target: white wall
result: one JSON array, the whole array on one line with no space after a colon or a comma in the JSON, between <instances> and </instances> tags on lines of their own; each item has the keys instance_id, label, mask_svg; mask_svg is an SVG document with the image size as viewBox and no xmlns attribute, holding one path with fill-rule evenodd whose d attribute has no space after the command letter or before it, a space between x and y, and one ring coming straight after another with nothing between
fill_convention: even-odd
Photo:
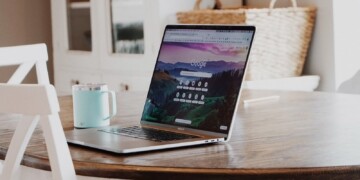
<instances>
[{"instance_id":1,"label":"white wall","mask_svg":"<svg viewBox=\"0 0 360 180\"><path fill-rule=\"evenodd\" d=\"M336 90L345 81L353 77L356 72L360 70L360 20L360 0L333 0L334 12L334 35L335 57L335 84ZM360 82L357 82L357 87L360 87Z\"/></svg>"},{"instance_id":2,"label":"white wall","mask_svg":"<svg viewBox=\"0 0 360 180\"><path fill-rule=\"evenodd\" d=\"M304 74L308 74L319 75L321 78L318 90L323 91L328 91L332 92L335 91L335 80L334 82L335 75L334 70L335 72L334 39L334 28L333 13L333 5L330 0L303 0L299 2L299 6L313 6L317 7L317 14L315 26L313 33L313 37L310 48L307 60L305 66Z\"/></svg>"},{"instance_id":3,"label":"white wall","mask_svg":"<svg viewBox=\"0 0 360 180\"><path fill-rule=\"evenodd\" d=\"M318 90L323 91L335 92L343 82L352 77L360 68L360 21L358 20L360 17L360 0L297 0L299 6L308 6L312 5L317 7L317 16L313 37L305 67L304 73L309 74L320 75L321 77L320 84ZM270 1L258 0L248 0L248 5L263 6L267 6ZM290 5L290 0L278 0L278 6L281 7Z\"/></svg>"}]
</instances>

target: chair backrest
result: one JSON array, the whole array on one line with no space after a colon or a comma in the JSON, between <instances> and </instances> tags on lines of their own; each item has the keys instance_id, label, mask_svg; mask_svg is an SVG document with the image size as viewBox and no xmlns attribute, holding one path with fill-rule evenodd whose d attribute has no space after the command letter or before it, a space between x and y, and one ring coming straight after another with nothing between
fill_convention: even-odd
<instances>
[{"instance_id":1,"label":"chair backrest","mask_svg":"<svg viewBox=\"0 0 360 180\"><path fill-rule=\"evenodd\" d=\"M0 47L0 66L4 66L19 65L19 66L15 72L11 77L7 83L10 84L20 84L33 67L34 65L36 68L38 84L49 84L49 78L47 69L46 64L48 57L47 48L45 44L33 44L31 45L27 45L7 47Z\"/></svg>"},{"instance_id":2,"label":"chair backrest","mask_svg":"<svg viewBox=\"0 0 360 180\"><path fill-rule=\"evenodd\" d=\"M44 135L54 179L76 179L76 176L70 153L66 141L58 113L60 110L55 88L49 84L42 85L36 84L21 84L17 85L7 84L0 84L0 113L11 113L22 114L31 118L21 120L18 124L8 150L5 160L3 170L0 176L0 179L16 179L22 158L27 145L36 126L39 120L41 125Z\"/></svg>"},{"instance_id":3,"label":"chair backrest","mask_svg":"<svg viewBox=\"0 0 360 180\"><path fill-rule=\"evenodd\" d=\"M0 83L0 113L11 113L29 115L49 115L60 112L58 101L54 87L51 85L26 84L17 85L4 84Z\"/></svg>"},{"instance_id":4,"label":"chair backrest","mask_svg":"<svg viewBox=\"0 0 360 180\"><path fill-rule=\"evenodd\" d=\"M74 167L58 113L60 109L55 89L52 85L50 85L46 63L48 59L47 49L45 44L23 45L22 46L4 47L0 47L0 66L20 65L6 84L0 84L0 113L14 113L27 115L19 121L12 138L5 159L3 168L0 175L0 179L16 179L20 168L20 163L25 152L26 147L30 139L35 128L39 121L43 131L53 176L54 179L76 179ZM20 84L29 72L33 66L35 66L37 75L38 84Z\"/></svg>"}]
</instances>

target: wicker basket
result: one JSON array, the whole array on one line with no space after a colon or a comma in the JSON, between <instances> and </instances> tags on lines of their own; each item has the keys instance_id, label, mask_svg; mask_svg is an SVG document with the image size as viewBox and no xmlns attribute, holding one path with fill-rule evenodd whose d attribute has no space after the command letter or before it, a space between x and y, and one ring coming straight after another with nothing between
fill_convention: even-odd
<instances>
[{"instance_id":1,"label":"wicker basket","mask_svg":"<svg viewBox=\"0 0 360 180\"><path fill-rule=\"evenodd\" d=\"M178 22L188 24L240 24L255 25L257 29L249 61L249 67L246 76L246 80L254 80L289 77L301 75L305 61L312 34L316 13L316 8L312 7L297 7L296 1L292 0L293 7L283 8L274 8L275 0L271 0L269 8L244 8L233 10L195 10L187 12L181 12L177 13Z\"/></svg>"}]
</instances>

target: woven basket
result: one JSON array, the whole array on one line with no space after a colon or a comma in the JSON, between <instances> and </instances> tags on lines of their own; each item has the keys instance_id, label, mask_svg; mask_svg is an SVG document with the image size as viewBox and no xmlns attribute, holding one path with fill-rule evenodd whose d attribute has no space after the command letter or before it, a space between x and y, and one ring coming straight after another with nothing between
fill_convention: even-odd
<instances>
[{"instance_id":1,"label":"woven basket","mask_svg":"<svg viewBox=\"0 0 360 180\"><path fill-rule=\"evenodd\" d=\"M301 75L308 50L316 15L316 8L312 7L297 7L296 1L292 0L293 7L281 8L274 8L276 0L271 0L269 8L250 8L213 10L195 10L187 12L181 12L177 13L177 18L179 23L192 24L238 24L255 25L257 30L249 59L249 67L246 76L246 80L253 80L279 78L297 76Z\"/></svg>"}]
</instances>

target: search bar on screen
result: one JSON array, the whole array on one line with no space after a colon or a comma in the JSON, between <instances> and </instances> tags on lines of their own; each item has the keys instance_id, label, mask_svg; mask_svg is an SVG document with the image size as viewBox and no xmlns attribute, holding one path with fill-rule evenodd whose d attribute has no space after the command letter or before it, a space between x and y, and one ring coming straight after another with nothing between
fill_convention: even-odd
<instances>
[{"instance_id":1,"label":"search bar on screen","mask_svg":"<svg viewBox=\"0 0 360 180\"><path fill-rule=\"evenodd\" d=\"M211 73L201 72L184 71L181 71L180 74L182 76L187 76L196 77L207 78L211 78L212 76L212 74Z\"/></svg>"}]
</instances>

